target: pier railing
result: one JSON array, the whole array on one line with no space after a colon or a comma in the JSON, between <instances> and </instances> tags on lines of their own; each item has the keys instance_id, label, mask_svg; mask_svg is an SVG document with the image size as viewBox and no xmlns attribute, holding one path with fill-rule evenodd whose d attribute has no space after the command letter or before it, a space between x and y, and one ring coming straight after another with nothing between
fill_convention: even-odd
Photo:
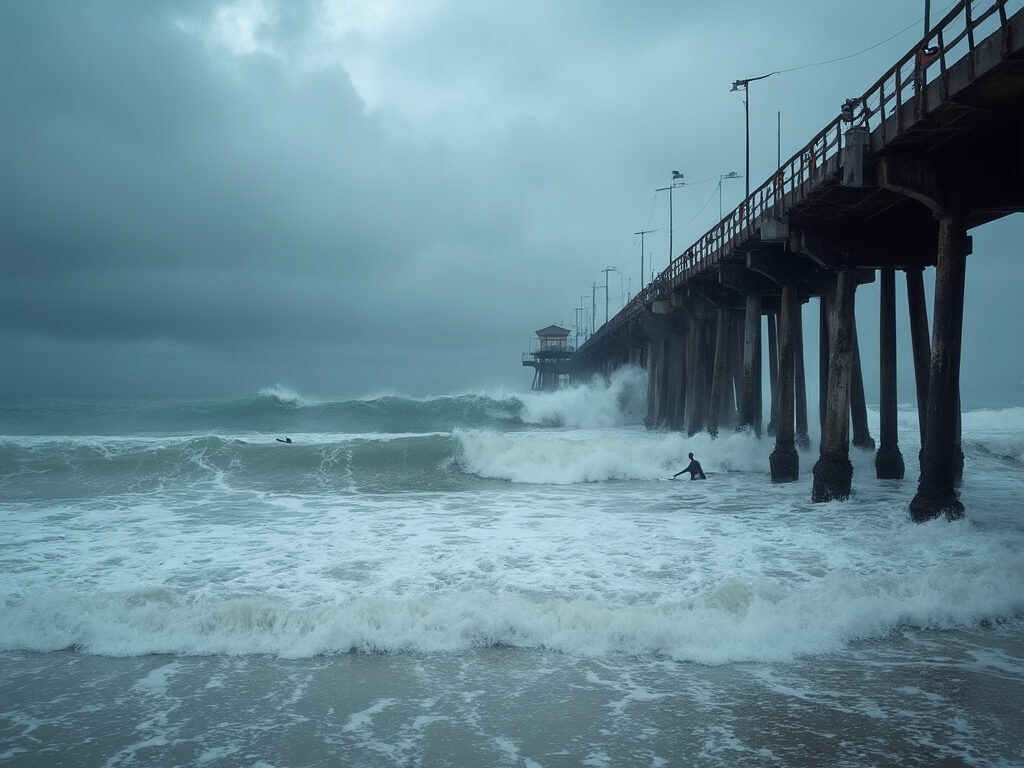
<instances>
[{"instance_id":1,"label":"pier railing","mask_svg":"<svg viewBox=\"0 0 1024 768\"><path fill-rule=\"evenodd\" d=\"M1004 53L1010 47L1008 18L1024 7L1024 0L989 0L988 6L980 11L972 7L978 0L961 0L942 19L859 98L847 100L839 114L733 210L668 265L655 280L646 286L611 319L597 330L595 337L628 321L654 299L667 297L674 287L717 265L723 257L752 238L763 220L783 217L788 206L807 197L810 192L838 173L847 129L855 125L863 126L870 133L881 127L880 135L883 146L928 112L928 85L938 80L941 99L948 95L948 70L965 57L968 62L969 80L974 80L976 42L1000 31ZM886 122L894 117L894 127Z\"/></svg>"}]
</instances>

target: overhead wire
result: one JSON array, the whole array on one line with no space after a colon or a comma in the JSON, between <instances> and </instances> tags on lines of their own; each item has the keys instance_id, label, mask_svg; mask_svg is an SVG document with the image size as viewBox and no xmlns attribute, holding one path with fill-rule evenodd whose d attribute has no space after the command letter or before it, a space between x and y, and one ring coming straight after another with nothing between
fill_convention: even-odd
<instances>
[{"instance_id":1,"label":"overhead wire","mask_svg":"<svg viewBox=\"0 0 1024 768\"><path fill-rule=\"evenodd\" d=\"M826 65L853 58L876 48L888 42L905 33L923 21L924 17L922 16L912 23L885 39L859 51L840 57L820 62L806 64L795 67L773 71L771 74L783 74ZM943 14L956 5L959 0L955 0L938 13ZM972 8L974 4L982 0L971 0Z\"/></svg>"},{"instance_id":2,"label":"overhead wire","mask_svg":"<svg viewBox=\"0 0 1024 768\"><path fill-rule=\"evenodd\" d=\"M839 57L819 62L810 63L774 71L768 74L784 74L827 65L854 58L881 46L904 34L923 21L923 16L886 38L861 50ZM657 203L657 193L652 194L652 206L645 229L652 224ZM690 224L707 208L716 193L712 191L712 194L697 213L689 220ZM717 177L710 178L692 182L687 181L683 186L690 186L704 183L715 180ZM946 13L960 1L955 0L937 13L941 15ZM972 8L985 0L969 0Z\"/></svg>"},{"instance_id":3,"label":"overhead wire","mask_svg":"<svg viewBox=\"0 0 1024 768\"><path fill-rule=\"evenodd\" d=\"M691 223L697 219L703 212L714 198L718 192L718 188L716 184L716 188L713 190L711 195L704 204L697 212L689 221L688 223Z\"/></svg>"}]
</instances>

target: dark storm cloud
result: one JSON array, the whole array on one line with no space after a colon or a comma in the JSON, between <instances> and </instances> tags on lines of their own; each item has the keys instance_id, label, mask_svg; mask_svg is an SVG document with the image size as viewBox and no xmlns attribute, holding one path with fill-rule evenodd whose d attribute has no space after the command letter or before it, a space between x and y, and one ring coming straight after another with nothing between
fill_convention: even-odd
<instances>
[{"instance_id":1,"label":"dark storm cloud","mask_svg":"<svg viewBox=\"0 0 1024 768\"><path fill-rule=\"evenodd\" d=\"M253 264L278 260L289 251L297 259L324 259L336 245L316 241L317 224L353 218L343 199L327 200L340 175L358 182L369 179L369 165L382 154L357 98L342 73L306 78L291 88L281 67L272 60L254 59L233 78L220 78L198 42L175 31L169 24L100 30L85 48L80 37L94 30L69 14L41 30L26 52L4 48L12 60L26 54L25 69L34 73L34 95L23 94L32 107L10 117L5 133L22 150L8 168L15 183L5 187L14 267L29 270L72 269L219 262ZM297 229L305 234L301 248L291 249ZM333 147L324 141L326 131L332 133Z\"/></svg>"},{"instance_id":2,"label":"dark storm cloud","mask_svg":"<svg viewBox=\"0 0 1024 768\"><path fill-rule=\"evenodd\" d=\"M248 391L283 379L327 394L393 389L411 392L529 382L518 360L534 329L556 322L572 327L575 308L595 294L603 305L603 267L618 266L610 278L611 312L639 282L638 228L648 228L646 271L667 264L667 199L653 192L679 167L691 183L675 193L674 243L679 251L717 220L716 175L743 167L743 108L730 80L835 56L836 39L871 44L915 13L875 0L856 15L798 4L565 3L385 2L234 0L228 3L135 2L6 3L0 6L0 130L5 148L0 185L0 252L3 268L0 339L8 365L0 382L1 391L147 391ZM752 187L774 167L776 111L783 111L783 155L794 152L833 115L840 99L864 90L913 35L878 49L876 58L764 80L752 95ZM724 188L726 209L738 203L742 181ZM1000 234L988 250L999 260L1010 235Z\"/></svg>"},{"instance_id":3,"label":"dark storm cloud","mask_svg":"<svg viewBox=\"0 0 1024 768\"><path fill-rule=\"evenodd\" d=\"M31 94L21 77L13 78L26 109L6 122L9 142L24 149L11 163L4 209L11 214L4 232L5 270L17 286L1 310L5 328L69 339L170 339L197 342L250 337L274 339L301 331L305 341L359 325L380 330L395 325L389 314L375 323L364 302L408 301L416 286L406 286L407 267L422 257L422 245L446 238L483 238L502 232L502 224L449 199L460 183L441 156L413 155L387 142L341 72L334 70L292 79L276 59L257 56L223 78L198 41L174 31L165 13L139 19L107 17L97 24L96 10L72 5L71 12L23 25L19 46L4 49L32 76ZM462 215L443 215L458 206Z\"/></svg>"}]
</instances>

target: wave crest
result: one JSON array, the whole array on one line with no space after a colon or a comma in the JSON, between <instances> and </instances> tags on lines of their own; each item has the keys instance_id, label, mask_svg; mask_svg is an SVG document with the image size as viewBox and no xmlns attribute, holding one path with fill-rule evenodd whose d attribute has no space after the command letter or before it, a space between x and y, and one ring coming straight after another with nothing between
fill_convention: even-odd
<instances>
[{"instance_id":1,"label":"wave crest","mask_svg":"<svg viewBox=\"0 0 1024 768\"><path fill-rule=\"evenodd\" d=\"M347 652L455 652L475 647L502 646L551 649L591 658L621 653L660 656L708 664L751 661L790 661L803 655L833 651L854 640L883 636L902 627L949 629L989 622L1019 622L1024 616L1020 568L1008 556L959 572L951 585L947 570L936 567L907 579L837 572L806 586L786 586L772 580L746 580L736 577L712 584L686 599L648 603L621 603L554 595L498 594L483 590L416 596L387 595L365 596L344 602L298 607L259 597L193 601L165 587L112 594L52 594L44 597L7 598L0 606L4 620L0 649L46 651L74 648L95 655L126 656L160 653L192 655L267 654L296 658ZM1017 590L993 589L993 585L1012 585ZM951 599L951 590L967 599Z\"/></svg>"},{"instance_id":2,"label":"wave crest","mask_svg":"<svg viewBox=\"0 0 1024 768\"><path fill-rule=\"evenodd\" d=\"M627 367L615 371L607 381L597 376L588 383L546 393L535 393L519 396L523 406L521 416L523 423L538 425L577 428L594 428L641 424L646 415L647 377L646 370L634 367Z\"/></svg>"},{"instance_id":3,"label":"wave crest","mask_svg":"<svg viewBox=\"0 0 1024 768\"><path fill-rule=\"evenodd\" d=\"M316 401L304 397L294 390L279 383L269 387L262 389L257 393L258 398L265 399L280 405L299 406L315 405Z\"/></svg>"}]
</instances>

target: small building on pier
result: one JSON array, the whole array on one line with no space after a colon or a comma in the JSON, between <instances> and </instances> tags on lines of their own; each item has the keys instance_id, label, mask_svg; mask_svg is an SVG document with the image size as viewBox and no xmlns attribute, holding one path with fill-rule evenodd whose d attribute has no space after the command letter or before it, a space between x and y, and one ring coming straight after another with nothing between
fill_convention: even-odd
<instances>
[{"instance_id":1,"label":"small building on pier","mask_svg":"<svg viewBox=\"0 0 1024 768\"><path fill-rule=\"evenodd\" d=\"M554 391L569 380L571 364L575 349L568 344L569 330L556 325L551 325L536 331L537 339L533 344L534 348L531 352L523 354L522 365L535 368L535 372L531 390Z\"/></svg>"}]
</instances>

